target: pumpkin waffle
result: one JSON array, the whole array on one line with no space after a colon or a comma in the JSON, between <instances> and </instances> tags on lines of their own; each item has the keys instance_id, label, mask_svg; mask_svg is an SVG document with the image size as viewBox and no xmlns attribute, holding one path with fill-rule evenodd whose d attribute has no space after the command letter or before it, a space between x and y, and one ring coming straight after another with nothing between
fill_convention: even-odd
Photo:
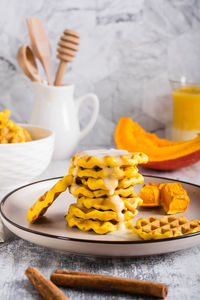
<instances>
[{"instance_id":1,"label":"pumpkin waffle","mask_svg":"<svg viewBox=\"0 0 200 300\"><path fill-rule=\"evenodd\" d=\"M98 234L104 234L118 230L119 226L119 224L115 221L109 221L89 220L81 219L79 218L68 214L66 217L66 221L67 221L69 227L77 227L81 230L83 231L87 231L92 230ZM126 228L131 228L133 224L133 222L131 218L130 220L124 221L124 224Z\"/></svg>"},{"instance_id":2,"label":"pumpkin waffle","mask_svg":"<svg viewBox=\"0 0 200 300\"><path fill-rule=\"evenodd\" d=\"M100 210L112 210L117 212L117 206L116 201L113 201L113 199L109 197L95 198L90 198L82 196L76 200L79 205L82 205L88 209L93 208ZM134 196L130 198L124 198L120 197L124 204L125 209L127 209L134 213L137 207L138 206L142 204L142 200L138 197L136 196Z\"/></svg>"},{"instance_id":3,"label":"pumpkin waffle","mask_svg":"<svg viewBox=\"0 0 200 300\"><path fill-rule=\"evenodd\" d=\"M89 219L101 221L115 221L119 222L119 216L117 212L110 210L106 210L102 211L97 209L91 208L89 209L84 207L77 204L71 204L68 211L68 215L74 216L80 218L80 219L89 220ZM134 213L128 210L125 210L122 212L124 216L124 220L127 221L134 218L136 216L137 212L136 209Z\"/></svg>"},{"instance_id":4,"label":"pumpkin waffle","mask_svg":"<svg viewBox=\"0 0 200 300\"><path fill-rule=\"evenodd\" d=\"M144 181L144 179L142 175L138 174L136 174L135 177L129 178L125 178L121 180L118 180L112 177L108 177L103 179L102 178L98 179L92 178L83 178L77 177L76 176L75 181L77 184L81 184L88 187L91 191L99 189L106 190L124 189L139 183L143 183Z\"/></svg>"},{"instance_id":5,"label":"pumpkin waffle","mask_svg":"<svg viewBox=\"0 0 200 300\"><path fill-rule=\"evenodd\" d=\"M73 181L73 177L69 175L67 175L61 179L48 191L39 198L32 206L28 211L27 216L28 221L32 223L36 221L40 215L41 216L44 215L44 214L48 208L61 193L65 191L72 182Z\"/></svg>"},{"instance_id":6,"label":"pumpkin waffle","mask_svg":"<svg viewBox=\"0 0 200 300\"><path fill-rule=\"evenodd\" d=\"M10 116L10 110L7 109L1 112L0 113L0 122L2 123L7 121Z\"/></svg>"},{"instance_id":7,"label":"pumpkin waffle","mask_svg":"<svg viewBox=\"0 0 200 300\"><path fill-rule=\"evenodd\" d=\"M89 169L80 167L70 166L69 171L69 175L71 175L76 176L82 178L82 177L91 178L105 178L112 175L114 178L118 179L129 178L133 177L138 173L138 169L136 166L126 167L114 167L112 168L108 167L101 169L103 168L96 167L92 169Z\"/></svg>"},{"instance_id":8,"label":"pumpkin waffle","mask_svg":"<svg viewBox=\"0 0 200 300\"><path fill-rule=\"evenodd\" d=\"M153 216L147 219L141 218L136 222L135 228L134 226L133 231L133 232L139 235L142 239L146 240L157 239L161 239L175 237L184 235L200 231L200 221L195 219L195 220L190 221L185 217L181 217L177 218L172 216L166 216L159 218Z\"/></svg>"},{"instance_id":9,"label":"pumpkin waffle","mask_svg":"<svg viewBox=\"0 0 200 300\"><path fill-rule=\"evenodd\" d=\"M104 168L107 167L114 167L131 166L135 166L139 164L143 164L147 163L148 159L148 158L144 153L140 152L130 153L124 150L116 150L113 149L109 150L91 150L83 152L77 153L72 159L72 165L75 166L92 169L96 167Z\"/></svg>"},{"instance_id":10,"label":"pumpkin waffle","mask_svg":"<svg viewBox=\"0 0 200 300\"><path fill-rule=\"evenodd\" d=\"M74 196L77 197L85 196L90 198L94 198L106 196L119 195L123 197L129 197L129 196L134 194L134 188L135 187L131 186L125 189L116 189L113 191L115 192L110 195L110 191L108 190L104 190L100 189L91 191L87 186L82 185L78 185L73 183L69 188L70 193Z\"/></svg>"},{"instance_id":11,"label":"pumpkin waffle","mask_svg":"<svg viewBox=\"0 0 200 300\"><path fill-rule=\"evenodd\" d=\"M9 110L5 110L2 112L0 112L0 144L15 143L27 142L32 140L32 139L29 133L23 128L14 123L13 121L7 119L10 117L10 112Z\"/></svg>"}]
</instances>

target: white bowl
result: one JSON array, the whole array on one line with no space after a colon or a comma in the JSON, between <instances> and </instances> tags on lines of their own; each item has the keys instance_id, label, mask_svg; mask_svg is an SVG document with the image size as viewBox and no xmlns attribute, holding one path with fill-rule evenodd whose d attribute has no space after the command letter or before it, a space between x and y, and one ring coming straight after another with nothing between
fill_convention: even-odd
<instances>
[{"instance_id":1,"label":"white bowl","mask_svg":"<svg viewBox=\"0 0 200 300\"><path fill-rule=\"evenodd\" d=\"M29 142L20 143L0 144L0 188L5 189L18 186L29 182L33 179L38 176L46 169L49 164L51 160L54 148L54 136L53 132L47 129L42 128L38 126L27 124L18 124L29 132L33 140Z\"/></svg>"}]
</instances>

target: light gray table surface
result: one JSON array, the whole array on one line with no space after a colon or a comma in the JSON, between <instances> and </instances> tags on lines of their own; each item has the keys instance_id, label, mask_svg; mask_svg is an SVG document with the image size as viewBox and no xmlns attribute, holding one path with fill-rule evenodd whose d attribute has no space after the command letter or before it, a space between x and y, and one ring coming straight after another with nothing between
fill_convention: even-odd
<instances>
[{"instance_id":1,"label":"light gray table surface","mask_svg":"<svg viewBox=\"0 0 200 300\"><path fill-rule=\"evenodd\" d=\"M0 244L0 299L4 300L9 299L19 300L24 299L43 299L33 287L24 274L25 269L31 265L37 267L45 276L49 277L52 272L58 268L94 272L104 274L152 281L163 282L167 284L169 289L169 293L167 299L174 300L180 299L184 300L189 299L200 299L200 274L199 270L200 260L200 246L185 250L169 254L146 257L130 258L113 258L85 257L74 254L68 254L41 247L23 240L15 236L9 232L6 232L6 241ZM139 297L122 293L90 291L82 290L74 290L66 288L62 289L70 299L153 299L146 297ZM159 176L169 177L200 184L199 169L200 171L200 164L174 172L159 173L143 169L141 173L152 174L156 174ZM51 163L49 167L38 179L42 179L59 176L66 175L69 162L60 161ZM0 196L2 197L9 191L1 191Z\"/></svg>"}]
</instances>

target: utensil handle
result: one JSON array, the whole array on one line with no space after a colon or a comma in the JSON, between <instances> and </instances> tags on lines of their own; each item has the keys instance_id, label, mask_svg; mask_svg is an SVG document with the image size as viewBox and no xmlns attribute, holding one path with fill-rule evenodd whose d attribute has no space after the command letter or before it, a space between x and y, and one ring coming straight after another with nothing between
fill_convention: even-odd
<instances>
[{"instance_id":1,"label":"utensil handle","mask_svg":"<svg viewBox=\"0 0 200 300\"><path fill-rule=\"evenodd\" d=\"M44 60L44 59L41 61L45 72L47 77L48 83L49 85L53 85L53 82L51 70L50 61L47 59Z\"/></svg>"},{"instance_id":2,"label":"utensil handle","mask_svg":"<svg viewBox=\"0 0 200 300\"><path fill-rule=\"evenodd\" d=\"M54 83L55 86L59 86L62 85L62 81L64 76L64 74L66 70L66 68L67 62L61 60L59 64L58 69L56 75L56 77Z\"/></svg>"},{"instance_id":3,"label":"utensil handle","mask_svg":"<svg viewBox=\"0 0 200 300\"><path fill-rule=\"evenodd\" d=\"M90 120L84 129L81 131L80 136L80 140L84 138L91 130L95 124L98 116L99 110L99 100L97 96L94 94L90 93L81 97L76 100L77 110L78 112L82 103L86 100L90 99L93 103L93 111Z\"/></svg>"}]
</instances>

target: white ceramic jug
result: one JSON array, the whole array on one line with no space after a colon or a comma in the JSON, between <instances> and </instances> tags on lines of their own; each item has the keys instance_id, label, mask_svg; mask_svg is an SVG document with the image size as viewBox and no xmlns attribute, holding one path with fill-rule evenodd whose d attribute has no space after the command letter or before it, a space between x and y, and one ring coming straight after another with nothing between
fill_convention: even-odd
<instances>
[{"instance_id":1,"label":"white ceramic jug","mask_svg":"<svg viewBox=\"0 0 200 300\"><path fill-rule=\"evenodd\" d=\"M35 100L33 109L30 121L31 124L35 124L54 131L55 135L55 146L53 158L56 159L63 159L70 158L74 151L79 141L85 137L93 127L96 121L98 115L99 109L99 102L97 96L94 94L87 94L81 97L74 101L74 85L58 86L50 86L37 82L33 82L32 85L34 90ZM93 100L93 112L90 120L86 127L81 131L78 118L78 112L81 104L88 99Z\"/></svg>"}]
</instances>

